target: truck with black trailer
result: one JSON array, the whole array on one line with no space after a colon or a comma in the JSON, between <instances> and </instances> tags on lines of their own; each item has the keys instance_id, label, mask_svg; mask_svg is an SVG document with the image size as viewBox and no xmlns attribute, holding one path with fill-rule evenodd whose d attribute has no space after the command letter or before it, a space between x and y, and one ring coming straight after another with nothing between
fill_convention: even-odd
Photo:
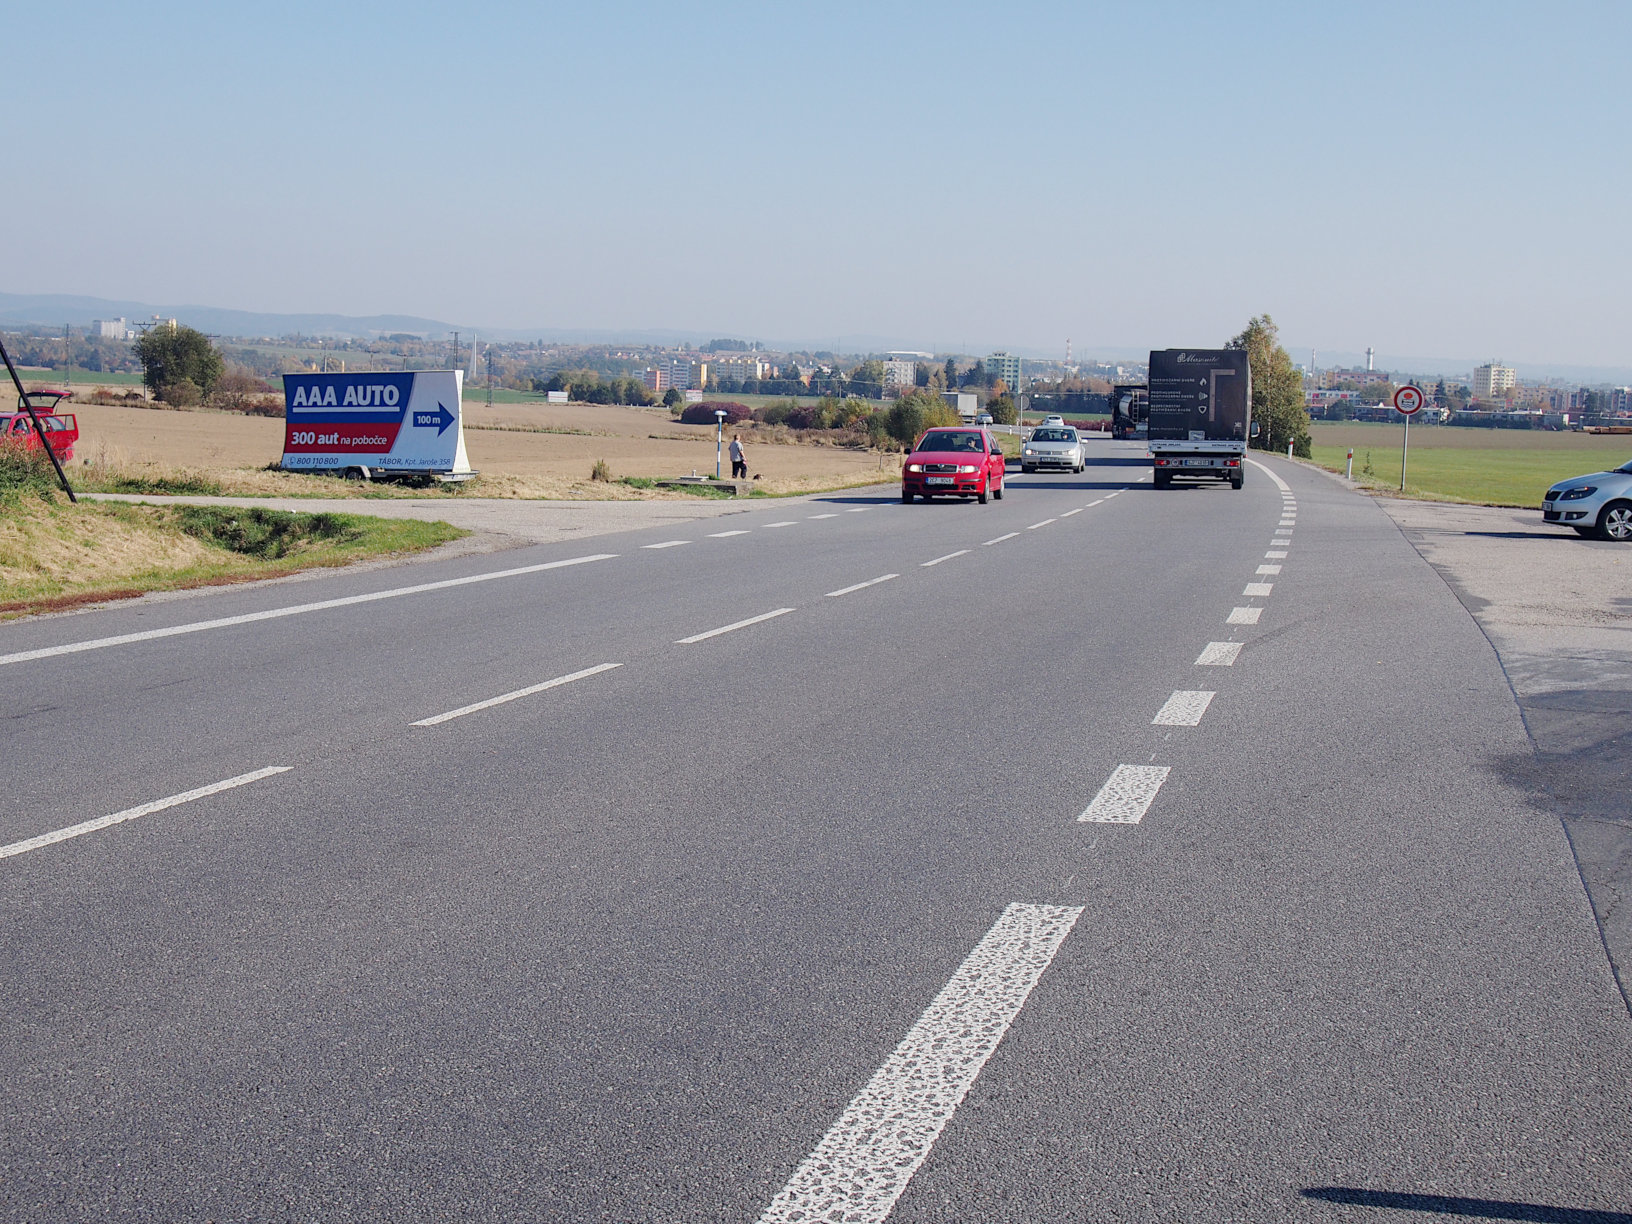
<instances>
[{"instance_id":1,"label":"truck with black trailer","mask_svg":"<svg viewBox=\"0 0 1632 1224\"><path fill-rule=\"evenodd\" d=\"M1148 387L1144 384L1116 384L1108 397L1111 420L1110 432L1113 438L1125 440L1137 437L1146 426L1148 411Z\"/></svg>"},{"instance_id":2,"label":"truck with black trailer","mask_svg":"<svg viewBox=\"0 0 1632 1224\"><path fill-rule=\"evenodd\" d=\"M1148 443L1153 465L1155 487L1166 488L1177 479L1227 480L1236 490L1243 486L1245 456L1249 438L1256 434L1251 418L1251 376L1248 352L1230 349L1171 349L1150 352L1149 378Z\"/></svg>"}]
</instances>

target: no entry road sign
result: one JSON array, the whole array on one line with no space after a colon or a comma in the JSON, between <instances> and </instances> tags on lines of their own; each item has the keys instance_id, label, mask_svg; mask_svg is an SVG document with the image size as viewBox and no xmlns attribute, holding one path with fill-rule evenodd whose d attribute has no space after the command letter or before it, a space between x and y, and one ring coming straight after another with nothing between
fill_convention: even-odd
<instances>
[{"instance_id":1,"label":"no entry road sign","mask_svg":"<svg viewBox=\"0 0 1632 1224\"><path fill-rule=\"evenodd\" d=\"M1419 411L1425 402L1425 397L1421 388L1410 383L1397 388L1393 398L1393 405L1395 409L1408 417Z\"/></svg>"}]
</instances>

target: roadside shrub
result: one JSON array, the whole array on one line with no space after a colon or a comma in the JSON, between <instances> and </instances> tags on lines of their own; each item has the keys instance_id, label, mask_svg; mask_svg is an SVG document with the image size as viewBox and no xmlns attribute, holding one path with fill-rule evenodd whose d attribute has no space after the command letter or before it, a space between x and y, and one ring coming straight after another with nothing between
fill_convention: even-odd
<instances>
[{"instance_id":1,"label":"roadside shrub","mask_svg":"<svg viewBox=\"0 0 1632 1224\"><path fill-rule=\"evenodd\" d=\"M21 443L8 440L0 440L0 498L26 493L37 496L44 500L53 500L58 479L49 459L42 450L35 450Z\"/></svg>"},{"instance_id":2,"label":"roadside shrub","mask_svg":"<svg viewBox=\"0 0 1632 1224\"><path fill-rule=\"evenodd\" d=\"M190 378L184 377L161 388L159 398L165 403L177 408L196 407L203 402L203 394L198 385Z\"/></svg>"},{"instance_id":3,"label":"roadside shrub","mask_svg":"<svg viewBox=\"0 0 1632 1224\"><path fill-rule=\"evenodd\" d=\"M106 491L119 493L206 496L221 496L223 492L222 486L214 479L197 473L181 472L171 475L150 476L138 475L116 475L105 481Z\"/></svg>"},{"instance_id":4,"label":"roadside shrub","mask_svg":"<svg viewBox=\"0 0 1632 1224\"><path fill-rule=\"evenodd\" d=\"M85 398L87 402L98 405L121 405L135 403L145 403L145 397L142 392L136 390L118 391L106 386L97 386Z\"/></svg>"},{"instance_id":5,"label":"roadside shrub","mask_svg":"<svg viewBox=\"0 0 1632 1224\"><path fill-rule=\"evenodd\" d=\"M281 559L305 544L317 541L347 541L359 538L364 534L349 516L332 514L299 514L256 507L173 506L173 519L183 532L193 537L240 554L266 560Z\"/></svg>"},{"instance_id":6,"label":"roadside shrub","mask_svg":"<svg viewBox=\"0 0 1632 1224\"><path fill-rule=\"evenodd\" d=\"M591 469L590 480L594 482L610 482L612 478L611 469L604 459L597 459Z\"/></svg>"},{"instance_id":7,"label":"roadside shrub","mask_svg":"<svg viewBox=\"0 0 1632 1224\"><path fill-rule=\"evenodd\" d=\"M724 422L730 426L753 418L753 411L745 405L731 401L704 401L686 405L679 417L681 424L715 424L715 411L723 409L727 414Z\"/></svg>"},{"instance_id":8,"label":"roadside shrub","mask_svg":"<svg viewBox=\"0 0 1632 1224\"><path fill-rule=\"evenodd\" d=\"M779 403L768 405L756 413L756 418L767 425L783 425L788 423L790 418L797 410L796 401L788 400Z\"/></svg>"},{"instance_id":9,"label":"roadside shrub","mask_svg":"<svg viewBox=\"0 0 1632 1224\"><path fill-rule=\"evenodd\" d=\"M938 396L925 392L914 390L900 397L888 411L888 432L891 438L903 446L910 446L924 430L933 427L958 425L961 420L957 411Z\"/></svg>"}]
</instances>

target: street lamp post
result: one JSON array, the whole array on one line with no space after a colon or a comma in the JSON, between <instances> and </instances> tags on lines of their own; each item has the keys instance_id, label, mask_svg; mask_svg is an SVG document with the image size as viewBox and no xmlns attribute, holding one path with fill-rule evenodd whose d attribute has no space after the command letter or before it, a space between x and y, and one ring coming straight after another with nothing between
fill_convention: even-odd
<instances>
[{"instance_id":1,"label":"street lamp post","mask_svg":"<svg viewBox=\"0 0 1632 1224\"><path fill-rule=\"evenodd\" d=\"M717 423L717 443L716 480L720 480L722 475L723 435L723 424L728 414L726 410L716 409L714 413Z\"/></svg>"}]
</instances>

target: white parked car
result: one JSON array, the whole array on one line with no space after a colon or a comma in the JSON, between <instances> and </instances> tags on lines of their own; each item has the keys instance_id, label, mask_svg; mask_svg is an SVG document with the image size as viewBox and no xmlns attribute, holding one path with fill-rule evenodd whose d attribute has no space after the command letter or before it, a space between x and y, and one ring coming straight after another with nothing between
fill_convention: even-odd
<instances>
[{"instance_id":1,"label":"white parked car","mask_svg":"<svg viewBox=\"0 0 1632 1224\"><path fill-rule=\"evenodd\" d=\"M1617 542L1632 542L1632 461L1616 469L1573 478L1558 483L1547 491L1543 505L1544 520L1549 523L1570 526L1579 534Z\"/></svg>"},{"instance_id":2,"label":"white parked car","mask_svg":"<svg viewBox=\"0 0 1632 1224\"><path fill-rule=\"evenodd\" d=\"M1029 473L1042 469L1082 472L1086 466L1084 448L1078 432L1073 427L1044 425L1036 428L1022 447L1021 458L1022 472Z\"/></svg>"}]
</instances>

